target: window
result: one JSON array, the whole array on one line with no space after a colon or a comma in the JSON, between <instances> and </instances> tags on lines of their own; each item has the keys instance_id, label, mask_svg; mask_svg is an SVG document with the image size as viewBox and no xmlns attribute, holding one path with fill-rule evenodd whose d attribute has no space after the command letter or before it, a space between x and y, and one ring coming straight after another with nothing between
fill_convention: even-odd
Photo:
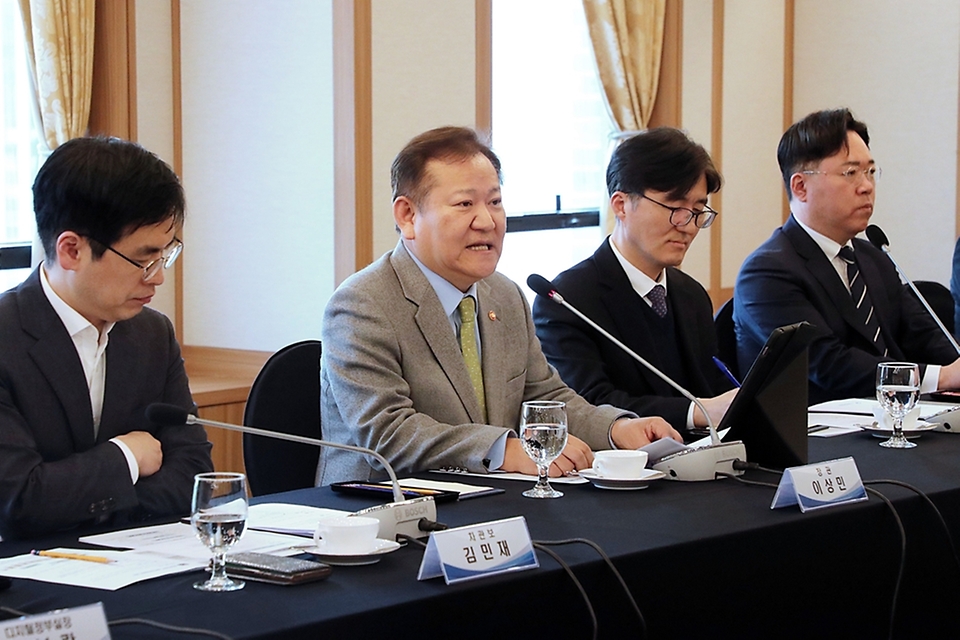
<instances>
[{"instance_id":1,"label":"window","mask_svg":"<svg viewBox=\"0 0 960 640\"><path fill-rule=\"evenodd\" d=\"M509 224L499 271L521 284L532 271L550 278L592 254L604 237L596 214L606 206L605 175L612 128L599 82L581 0L552 0L549 4L527 0L493 0L493 146L503 164L503 197L508 217L553 212L576 213L577 223L592 225L564 228L545 218L544 230L515 232Z\"/></svg>"},{"instance_id":2,"label":"window","mask_svg":"<svg viewBox=\"0 0 960 640\"><path fill-rule=\"evenodd\" d=\"M0 292L22 281L29 271L29 249L35 234L31 186L39 165L39 139L37 131L22 20L17 2L0 1L0 88L0 121L3 131L3 166L0 217Z\"/></svg>"}]
</instances>

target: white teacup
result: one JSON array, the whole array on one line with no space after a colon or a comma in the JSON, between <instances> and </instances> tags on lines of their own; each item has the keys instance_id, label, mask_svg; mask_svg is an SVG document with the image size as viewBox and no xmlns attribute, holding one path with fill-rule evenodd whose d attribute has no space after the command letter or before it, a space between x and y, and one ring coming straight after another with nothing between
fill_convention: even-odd
<instances>
[{"instance_id":1,"label":"white teacup","mask_svg":"<svg viewBox=\"0 0 960 640\"><path fill-rule=\"evenodd\" d=\"M320 520L314 533L314 542L328 552L339 554L364 554L374 550L380 523L374 518L359 516L328 517Z\"/></svg>"},{"instance_id":2,"label":"white teacup","mask_svg":"<svg viewBox=\"0 0 960 640\"><path fill-rule=\"evenodd\" d=\"M607 478L626 479L636 479L641 477L648 460L648 455L646 451L623 449L625 450L608 450L596 452L593 464L593 469L598 476Z\"/></svg>"}]
</instances>

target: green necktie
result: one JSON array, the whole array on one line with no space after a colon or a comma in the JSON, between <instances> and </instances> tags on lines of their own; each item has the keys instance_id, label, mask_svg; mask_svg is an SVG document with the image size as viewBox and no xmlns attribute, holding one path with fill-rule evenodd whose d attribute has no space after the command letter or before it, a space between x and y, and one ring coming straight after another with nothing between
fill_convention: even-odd
<instances>
[{"instance_id":1,"label":"green necktie","mask_svg":"<svg viewBox=\"0 0 960 640\"><path fill-rule=\"evenodd\" d=\"M476 338L476 304L473 296L464 296L458 307L461 321L460 334L460 345L463 357L485 421L486 415L485 398L481 366Z\"/></svg>"}]
</instances>

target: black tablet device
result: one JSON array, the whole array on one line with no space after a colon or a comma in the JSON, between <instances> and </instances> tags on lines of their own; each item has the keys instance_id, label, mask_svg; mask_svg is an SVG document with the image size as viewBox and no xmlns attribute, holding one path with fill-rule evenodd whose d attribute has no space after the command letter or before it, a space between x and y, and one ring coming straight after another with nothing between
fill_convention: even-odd
<instances>
[{"instance_id":1,"label":"black tablet device","mask_svg":"<svg viewBox=\"0 0 960 640\"><path fill-rule=\"evenodd\" d=\"M722 441L743 441L750 462L777 469L806 464L808 460L807 436L808 380L808 347L813 335L812 327L807 321L774 329L747 374L740 389L717 428L730 428Z\"/></svg>"}]
</instances>

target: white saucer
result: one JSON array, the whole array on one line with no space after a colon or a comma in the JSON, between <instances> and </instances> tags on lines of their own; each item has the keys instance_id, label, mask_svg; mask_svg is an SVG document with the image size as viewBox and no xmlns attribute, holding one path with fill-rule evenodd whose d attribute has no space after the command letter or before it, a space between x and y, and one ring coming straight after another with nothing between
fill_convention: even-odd
<instances>
[{"instance_id":1,"label":"white saucer","mask_svg":"<svg viewBox=\"0 0 960 640\"><path fill-rule=\"evenodd\" d=\"M642 477L625 479L621 478L608 478L599 476L591 469L587 469L579 472L580 476L585 478L591 482L594 486L601 489L618 490L634 490L645 489L651 481L657 480L663 478L666 474L661 471L650 469L644 469Z\"/></svg>"},{"instance_id":2,"label":"white saucer","mask_svg":"<svg viewBox=\"0 0 960 640\"><path fill-rule=\"evenodd\" d=\"M377 539L374 547L370 552L359 554L351 553L347 554L326 549L322 540L315 546L302 549L304 552L314 556L320 561L330 565L347 566L367 565L379 562L382 556L397 550L402 546L397 542L384 539Z\"/></svg>"},{"instance_id":3,"label":"white saucer","mask_svg":"<svg viewBox=\"0 0 960 640\"><path fill-rule=\"evenodd\" d=\"M861 429L873 435L878 438L888 438L892 436L893 432L892 428L881 427L875 422L868 424L863 424L859 425ZM932 430L937 428L938 424L918 421L913 429L904 429L903 432L906 437L911 439L920 437L923 432Z\"/></svg>"}]
</instances>

